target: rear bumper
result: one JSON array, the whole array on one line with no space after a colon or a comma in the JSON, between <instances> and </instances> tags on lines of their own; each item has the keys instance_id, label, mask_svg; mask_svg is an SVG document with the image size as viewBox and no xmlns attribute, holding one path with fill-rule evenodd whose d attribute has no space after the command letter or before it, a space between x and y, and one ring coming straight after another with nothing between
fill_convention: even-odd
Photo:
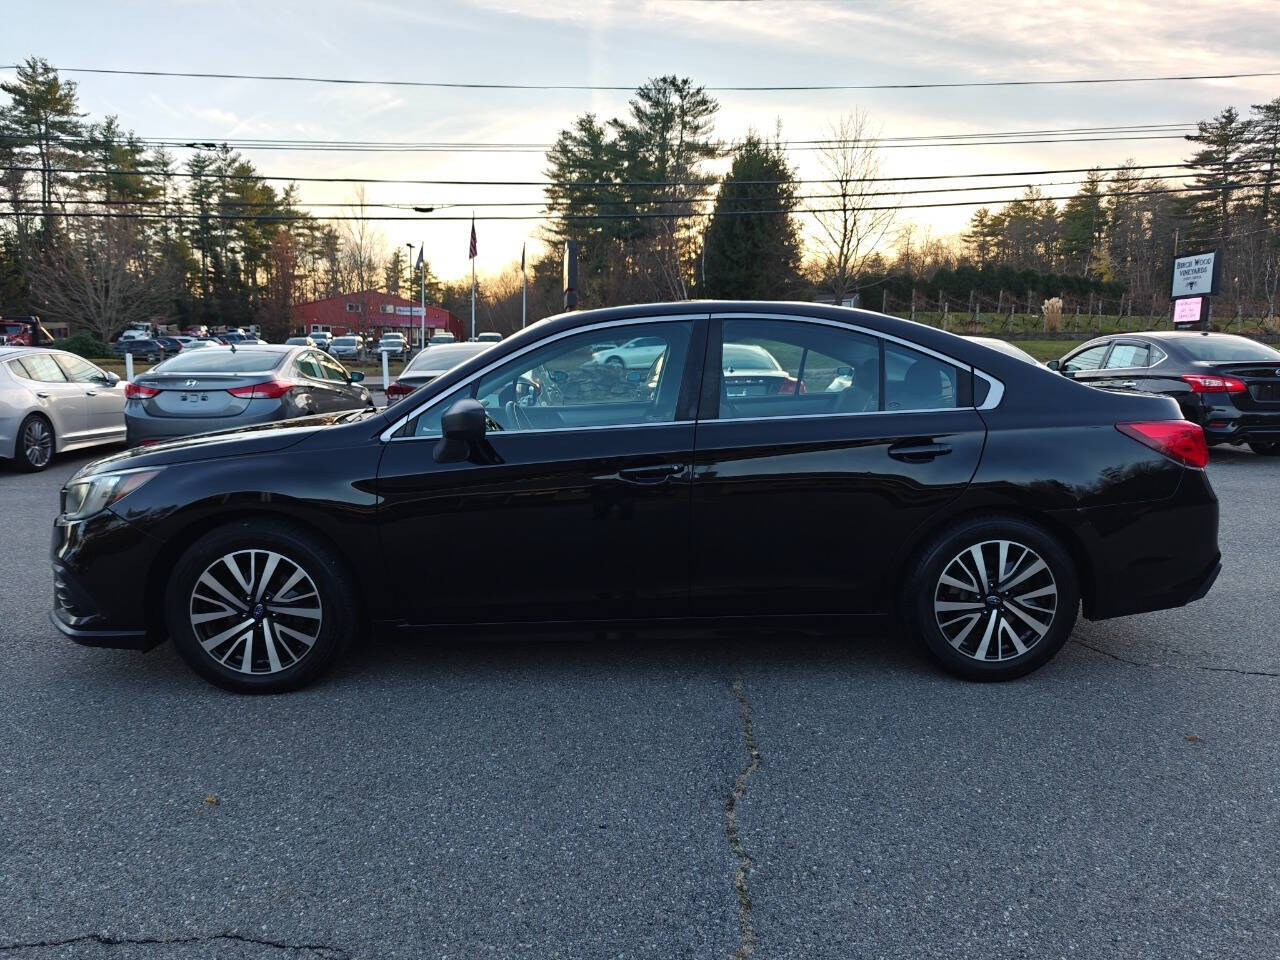
<instances>
[{"instance_id":1,"label":"rear bumper","mask_svg":"<svg viewBox=\"0 0 1280 960\"><path fill-rule=\"evenodd\" d=\"M1201 421L1207 440L1210 444L1280 441L1280 410L1243 410L1231 405L1214 404L1205 407Z\"/></svg>"},{"instance_id":2,"label":"rear bumper","mask_svg":"<svg viewBox=\"0 0 1280 960\"><path fill-rule=\"evenodd\" d=\"M1179 607L1205 597L1222 569L1218 542L1218 503L1203 471L1187 470L1175 494L1164 500L1093 508L1074 512L1074 531L1084 551L1084 615L1095 620Z\"/></svg>"},{"instance_id":3,"label":"rear bumper","mask_svg":"<svg viewBox=\"0 0 1280 960\"><path fill-rule=\"evenodd\" d=\"M285 406L282 401L260 399L251 401L242 413L228 417L162 417L147 415L139 415L127 409L125 419L128 445L133 446L141 443L172 439L291 419L300 416L300 412Z\"/></svg>"}]
</instances>

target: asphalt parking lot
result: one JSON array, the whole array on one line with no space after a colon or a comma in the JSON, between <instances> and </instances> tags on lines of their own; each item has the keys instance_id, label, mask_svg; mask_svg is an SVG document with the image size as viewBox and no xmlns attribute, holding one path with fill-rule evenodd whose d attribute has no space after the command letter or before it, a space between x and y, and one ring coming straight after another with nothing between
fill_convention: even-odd
<instances>
[{"instance_id":1,"label":"asphalt parking lot","mask_svg":"<svg viewBox=\"0 0 1280 960\"><path fill-rule=\"evenodd\" d=\"M974 685L948 678L893 639L716 638L657 644L380 644L358 652L320 685L290 696L251 699L224 693L196 678L166 645L146 655L85 649L61 639L45 618L51 590L46 551L58 485L88 457L63 458L44 476L0 470L6 548L0 581L0 955L23 958L674 957L848 958L1275 957L1280 951L1280 518L1280 460L1216 451L1209 471L1222 502L1224 573L1208 598L1185 609L1078 626L1074 641L1042 671L1010 685Z\"/></svg>"}]
</instances>

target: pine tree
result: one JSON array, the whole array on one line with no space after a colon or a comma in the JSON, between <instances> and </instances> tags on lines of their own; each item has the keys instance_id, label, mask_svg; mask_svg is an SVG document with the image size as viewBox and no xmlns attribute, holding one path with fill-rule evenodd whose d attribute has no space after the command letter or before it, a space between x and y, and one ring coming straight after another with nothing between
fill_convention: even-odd
<instances>
[{"instance_id":1,"label":"pine tree","mask_svg":"<svg viewBox=\"0 0 1280 960\"><path fill-rule=\"evenodd\" d=\"M780 142L770 144L751 132L735 150L732 166L722 181L704 239L703 260L703 293L712 298L755 300L783 298L793 293L799 284L800 238L792 214L797 204L795 174L787 162Z\"/></svg>"},{"instance_id":2,"label":"pine tree","mask_svg":"<svg viewBox=\"0 0 1280 960\"><path fill-rule=\"evenodd\" d=\"M1098 261L1106 256L1103 240L1106 232L1107 217L1103 199L1103 179L1100 171L1091 169L1075 195L1065 204L1061 217L1061 235L1060 248L1068 270L1085 277L1099 275Z\"/></svg>"}]
</instances>

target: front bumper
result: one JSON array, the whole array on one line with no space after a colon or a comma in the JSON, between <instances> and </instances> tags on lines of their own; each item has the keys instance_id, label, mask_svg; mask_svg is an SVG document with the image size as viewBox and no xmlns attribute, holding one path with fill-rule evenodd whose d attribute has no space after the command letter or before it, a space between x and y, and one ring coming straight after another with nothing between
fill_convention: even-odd
<instances>
[{"instance_id":1,"label":"front bumper","mask_svg":"<svg viewBox=\"0 0 1280 960\"><path fill-rule=\"evenodd\" d=\"M160 617L149 614L146 603L147 576L160 544L109 510L84 520L69 522L60 517L54 523L51 555L54 591L50 620L66 637L86 646L147 650L164 640Z\"/></svg>"}]
</instances>

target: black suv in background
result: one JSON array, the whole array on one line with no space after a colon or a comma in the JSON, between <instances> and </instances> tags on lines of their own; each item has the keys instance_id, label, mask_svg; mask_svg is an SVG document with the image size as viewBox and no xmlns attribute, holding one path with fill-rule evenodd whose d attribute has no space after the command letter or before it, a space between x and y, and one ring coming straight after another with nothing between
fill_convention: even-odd
<instances>
[{"instance_id":1,"label":"black suv in background","mask_svg":"<svg viewBox=\"0 0 1280 960\"><path fill-rule=\"evenodd\" d=\"M1161 394L1176 399L1185 417L1203 427L1208 444L1247 444L1256 454L1280 456L1280 351L1252 339L1231 334L1188 332L1150 332L1112 335L1093 340L1047 365L1073 380L1094 386Z\"/></svg>"}]
</instances>

